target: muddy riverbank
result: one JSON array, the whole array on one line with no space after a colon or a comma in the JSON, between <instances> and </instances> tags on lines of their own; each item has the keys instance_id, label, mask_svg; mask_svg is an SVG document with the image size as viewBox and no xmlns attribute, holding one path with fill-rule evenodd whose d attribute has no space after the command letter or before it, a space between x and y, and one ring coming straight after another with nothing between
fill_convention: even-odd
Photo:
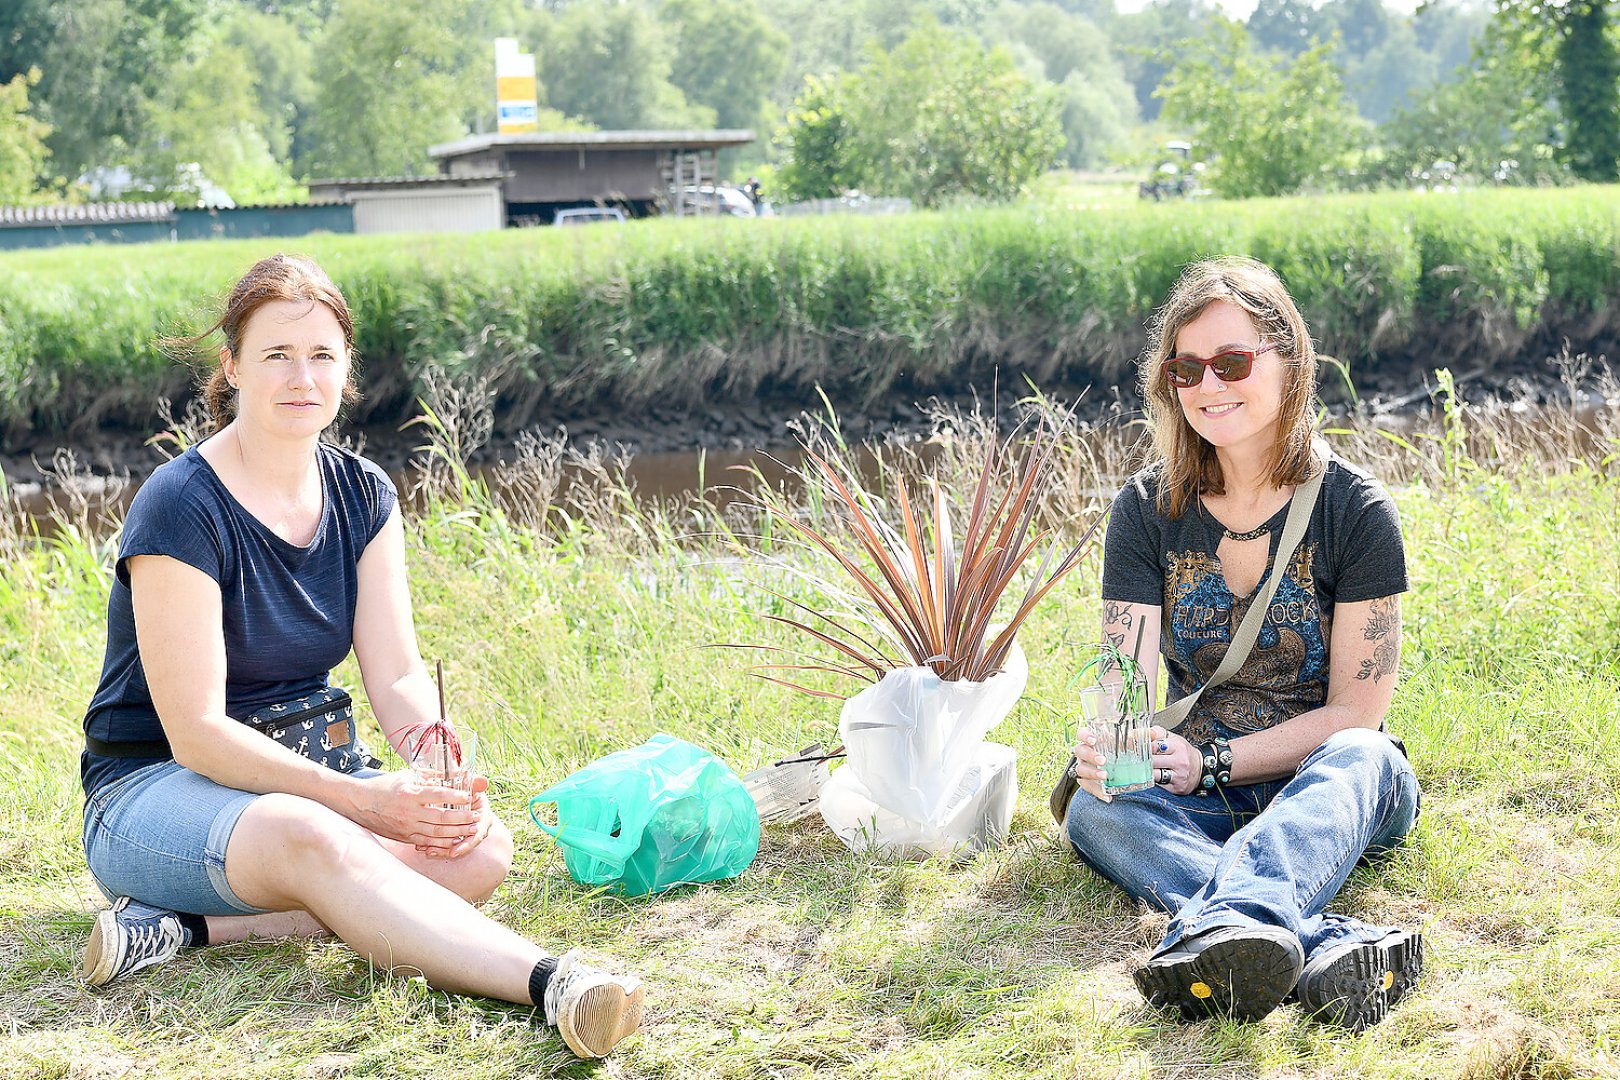
<instances>
[{"instance_id":1,"label":"muddy riverbank","mask_svg":"<svg viewBox=\"0 0 1620 1080\"><path fill-rule=\"evenodd\" d=\"M828 404L820 400L776 398L704 408L653 407L633 412L556 412L523 429L550 438L563 432L576 448L603 447L645 459L659 494L682 485L678 478L690 472L695 481L700 453L738 455L793 446L796 428L806 413L827 416ZM18 438L0 460L7 485L14 494L36 499L55 485L65 451L83 476L140 481L167 458L153 431L104 429L78 436L65 446L55 437ZM940 413L992 409L1004 430L1019 422L1029 387L1001 385L947 395L920 396L897 391L875 401L831 401L844 436L851 442L881 443L891 438L927 436ZM1469 402L1510 401L1529 407L1599 398L1614 386L1607 361L1544 357L1468 370L1454 367L1462 396ZM1362 383L1354 400L1332 383L1334 371L1322 372L1328 411L1334 416L1416 417L1435 406L1433 376L1399 378L1387 369ZM372 425L362 429L341 425L338 434L395 475L407 474L426 440L421 426ZM1074 405L1080 418L1093 423L1120 423L1139 415L1140 399L1134 386L1058 386L1041 387L1044 396L1062 406ZM513 459L521 431L505 429L493 416L487 441L470 456L475 467Z\"/></svg>"}]
</instances>

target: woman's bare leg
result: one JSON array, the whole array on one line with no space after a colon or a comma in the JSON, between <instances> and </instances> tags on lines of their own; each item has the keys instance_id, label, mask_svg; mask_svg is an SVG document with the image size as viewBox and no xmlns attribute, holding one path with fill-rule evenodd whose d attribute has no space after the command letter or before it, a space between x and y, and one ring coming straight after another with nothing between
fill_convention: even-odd
<instances>
[{"instance_id":1,"label":"woman's bare leg","mask_svg":"<svg viewBox=\"0 0 1620 1080\"><path fill-rule=\"evenodd\" d=\"M436 988L529 1004L529 975L548 953L483 915L466 899L434 878L446 876L465 885L475 881L484 897L499 883L494 867L510 859L510 834L479 861L449 870L417 865L459 862L397 853L360 826L317 803L295 796L271 793L254 801L238 820L226 850L226 879L243 902L279 913L306 912L314 923L329 928L357 953L382 968L403 968L420 973ZM485 844L463 858L473 859Z\"/></svg>"},{"instance_id":2,"label":"woman's bare leg","mask_svg":"<svg viewBox=\"0 0 1620 1080\"><path fill-rule=\"evenodd\" d=\"M438 883L470 903L481 906L490 897L509 872L513 851L512 833L497 820L485 841L467 855L457 859L429 858L411 845L371 835L379 846L412 870ZM255 915L211 916L206 919L209 944L224 944L243 941L330 936L333 932L306 911L292 910Z\"/></svg>"}]
</instances>

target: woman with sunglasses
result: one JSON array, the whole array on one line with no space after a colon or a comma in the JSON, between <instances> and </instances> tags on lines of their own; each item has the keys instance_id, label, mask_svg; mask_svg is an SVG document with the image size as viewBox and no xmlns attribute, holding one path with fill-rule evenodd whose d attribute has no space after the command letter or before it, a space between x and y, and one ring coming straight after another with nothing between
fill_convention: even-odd
<instances>
[{"instance_id":1,"label":"woman with sunglasses","mask_svg":"<svg viewBox=\"0 0 1620 1080\"><path fill-rule=\"evenodd\" d=\"M205 393L216 431L155 471L134 499L121 533L103 673L85 720L83 841L91 874L114 905L97 916L84 959L84 978L95 986L174 958L181 947L255 939L335 934L376 966L421 975L434 987L537 1007L579 1057L601 1057L639 1024L644 991L639 981L551 955L477 910L508 875L513 838L491 811L481 775L461 789L370 767L328 673L352 651L382 733L404 755L409 732L437 718L437 694L418 652L406 579L405 534L394 486L377 466L321 438L354 391L354 329L344 297L317 264L279 254L258 262L236 283L214 328L224 338ZM290 736L283 742L254 727L257 717Z\"/></svg>"},{"instance_id":2,"label":"woman with sunglasses","mask_svg":"<svg viewBox=\"0 0 1620 1080\"><path fill-rule=\"evenodd\" d=\"M1242 667L1198 698L1179 729L1152 728L1151 787L1108 797L1095 737L1082 736L1072 769L1083 790L1067 806L1066 833L1083 861L1127 892L1171 916L1164 939L1134 979L1150 1004L1179 1008L1184 1020L1219 1015L1258 1020L1292 995L1313 1016L1357 1030L1377 1022L1418 977L1422 963L1421 935L1324 912L1360 859L1399 844L1417 817L1418 784L1399 742L1382 730L1398 677L1400 594L1408 588L1397 509L1379 483L1313 441L1316 355L1305 322L1276 272L1253 260L1222 257L1189 266L1152 323L1140 375L1154 434L1154 460L1116 496L1106 536L1102 592L1104 637L1129 652L1135 645L1152 688L1163 656L1171 701L1191 695L1210 680L1271 571L1294 491L1321 473L1320 491Z\"/></svg>"}]
</instances>

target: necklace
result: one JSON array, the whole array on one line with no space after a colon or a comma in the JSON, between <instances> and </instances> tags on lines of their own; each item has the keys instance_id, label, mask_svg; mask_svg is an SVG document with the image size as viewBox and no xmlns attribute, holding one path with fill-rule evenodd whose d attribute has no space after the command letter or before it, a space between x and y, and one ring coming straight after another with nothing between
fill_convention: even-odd
<instances>
[{"instance_id":1,"label":"necklace","mask_svg":"<svg viewBox=\"0 0 1620 1080\"><path fill-rule=\"evenodd\" d=\"M1256 540L1270 531L1268 523L1263 523L1259 526L1246 532L1239 533L1222 526L1225 538L1240 542Z\"/></svg>"}]
</instances>

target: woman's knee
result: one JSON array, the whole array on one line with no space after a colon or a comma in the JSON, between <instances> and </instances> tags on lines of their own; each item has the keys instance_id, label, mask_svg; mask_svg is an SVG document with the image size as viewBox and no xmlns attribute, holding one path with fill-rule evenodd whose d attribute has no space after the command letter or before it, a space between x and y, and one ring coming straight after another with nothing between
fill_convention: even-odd
<instances>
[{"instance_id":1,"label":"woman's knee","mask_svg":"<svg viewBox=\"0 0 1620 1080\"><path fill-rule=\"evenodd\" d=\"M1316 768L1331 769L1378 792L1409 791L1415 796L1416 778L1409 761L1397 742L1384 731L1359 727L1339 731L1330 736L1301 764L1301 771Z\"/></svg>"},{"instance_id":2,"label":"woman's knee","mask_svg":"<svg viewBox=\"0 0 1620 1080\"><path fill-rule=\"evenodd\" d=\"M281 891L281 899L298 899L307 888L320 888L332 872L360 872L367 858L382 854L369 834L360 826L318 802L294 795L274 793L258 797L241 815L228 842L225 855L227 873L234 886L238 877L253 883L254 890Z\"/></svg>"},{"instance_id":3,"label":"woman's knee","mask_svg":"<svg viewBox=\"0 0 1620 1080\"><path fill-rule=\"evenodd\" d=\"M463 863L457 878L455 891L471 903L480 904L489 899L509 874L514 854L514 841L509 828L496 818L488 836L475 848L460 859Z\"/></svg>"}]
</instances>

